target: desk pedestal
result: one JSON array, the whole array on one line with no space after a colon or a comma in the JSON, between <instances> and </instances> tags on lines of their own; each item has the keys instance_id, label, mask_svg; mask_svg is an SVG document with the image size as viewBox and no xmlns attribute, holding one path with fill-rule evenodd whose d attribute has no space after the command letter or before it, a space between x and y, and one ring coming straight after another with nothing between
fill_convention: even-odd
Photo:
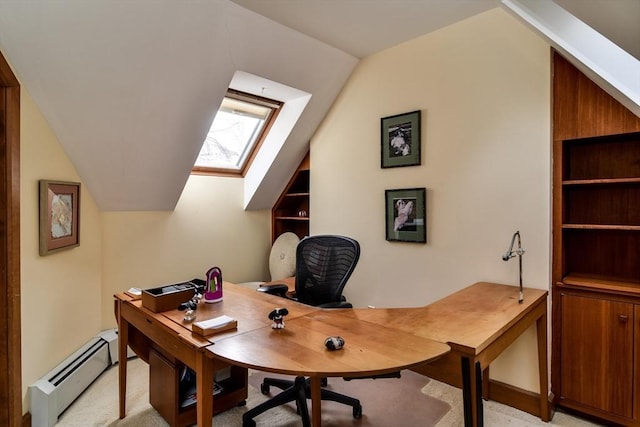
<instances>
[{"instance_id":1,"label":"desk pedestal","mask_svg":"<svg viewBox=\"0 0 640 427\"><path fill-rule=\"evenodd\" d=\"M150 364L150 402L167 422L173 427L197 424L201 427L211 427L213 413L218 413L237 405L244 404L247 397L247 384L248 372L246 368L234 367L231 372L231 378L223 384L226 391L212 398L214 372L228 367L229 365L206 356L204 347L211 343L193 335L181 326L175 324L161 314L151 312L139 306L139 302L123 294L118 294L115 300L115 310L118 325L119 369L119 416L122 420L126 415L126 399L127 359L128 345L143 360ZM188 366L199 375L196 382L198 396L203 396L197 403L180 410L178 389L179 385L179 372L182 365ZM207 395L204 390L212 394Z\"/></svg>"},{"instance_id":2,"label":"desk pedestal","mask_svg":"<svg viewBox=\"0 0 640 427\"><path fill-rule=\"evenodd\" d=\"M149 354L149 402L167 422L172 427L181 427L196 424L196 405L193 404L184 408L180 408L179 393L179 379L181 370L183 366L179 361L152 348ZM222 382L224 389L222 393L214 397L213 414L215 415L233 407L245 404L247 396L247 370L239 367L231 367L231 376Z\"/></svg>"}]
</instances>

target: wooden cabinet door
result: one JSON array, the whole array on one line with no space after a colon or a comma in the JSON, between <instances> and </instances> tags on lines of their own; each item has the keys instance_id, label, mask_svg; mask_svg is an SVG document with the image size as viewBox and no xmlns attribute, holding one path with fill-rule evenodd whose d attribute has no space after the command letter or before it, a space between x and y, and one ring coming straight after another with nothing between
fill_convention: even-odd
<instances>
[{"instance_id":1,"label":"wooden cabinet door","mask_svg":"<svg viewBox=\"0 0 640 427\"><path fill-rule=\"evenodd\" d=\"M563 294L561 298L562 319L561 324L561 399L631 419L633 410L633 370L634 306L631 304L575 295Z\"/></svg>"},{"instance_id":2,"label":"wooden cabinet door","mask_svg":"<svg viewBox=\"0 0 640 427\"><path fill-rule=\"evenodd\" d=\"M635 315L634 320L635 328L634 326L635 334L635 344L636 348L635 352L635 383L634 396L636 396L634 403L634 419L640 421L640 305L635 305Z\"/></svg>"}]
</instances>

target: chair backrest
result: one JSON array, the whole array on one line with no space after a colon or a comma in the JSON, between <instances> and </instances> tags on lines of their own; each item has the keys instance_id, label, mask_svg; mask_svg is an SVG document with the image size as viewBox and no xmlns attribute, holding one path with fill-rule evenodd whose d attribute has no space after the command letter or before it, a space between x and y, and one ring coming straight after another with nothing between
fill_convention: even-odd
<instances>
[{"instance_id":1,"label":"chair backrest","mask_svg":"<svg viewBox=\"0 0 640 427\"><path fill-rule=\"evenodd\" d=\"M296 297L300 302L311 305L318 305L342 301L342 292L359 259L360 253L360 247L357 241L348 237L335 235L314 235L303 238L298 244L296 252Z\"/></svg>"}]
</instances>

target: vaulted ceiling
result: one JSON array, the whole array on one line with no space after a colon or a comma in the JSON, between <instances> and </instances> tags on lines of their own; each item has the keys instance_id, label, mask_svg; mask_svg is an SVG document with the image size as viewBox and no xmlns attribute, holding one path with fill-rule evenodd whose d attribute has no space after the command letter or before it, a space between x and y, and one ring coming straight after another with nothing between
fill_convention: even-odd
<instances>
[{"instance_id":1,"label":"vaulted ceiling","mask_svg":"<svg viewBox=\"0 0 640 427\"><path fill-rule=\"evenodd\" d=\"M26 90L34 99L101 210L172 210L178 201L211 120L234 76L244 90L268 96L272 93L284 93L301 112L298 121L285 128L281 141L258 155L245 180L245 204L248 209L269 209L308 149L308 141L361 58L498 6L498 0L343 0L339 2L323 0L207 0L195 1L139 0L123 2L108 0L1 0L0 5L0 47ZM628 19L640 11L640 0L555 0L638 58L640 54L637 19Z\"/></svg>"}]
</instances>

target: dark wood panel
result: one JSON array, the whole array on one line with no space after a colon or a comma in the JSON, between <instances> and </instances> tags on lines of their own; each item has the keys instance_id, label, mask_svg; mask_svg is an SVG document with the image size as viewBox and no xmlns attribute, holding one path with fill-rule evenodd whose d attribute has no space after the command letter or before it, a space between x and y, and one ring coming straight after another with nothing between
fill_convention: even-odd
<instances>
[{"instance_id":1,"label":"dark wood panel","mask_svg":"<svg viewBox=\"0 0 640 427\"><path fill-rule=\"evenodd\" d=\"M565 213L564 224L626 225L640 226L640 183L632 183L630 184L612 184L585 186L572 186L564 188L565 198Z\"/></svg>"},{"instance_id":2,"label":"dark wood panel","mask_svg":"<svg viewBox=\"0 0 640 427\"><path fill-rule=\"evenodd\" d=\"M562 387L560 395L561 400L566 399L586 406L601 409L630 419L632 415L633 353L633 305L599 299L563 294L562 299L562 374Z\"/></svg>"},{"instance_id":3,"label":"dark wood panel","mask_svg":"<svg viewBox=\"0 0 640 427\"><path fill-rule=\"evenodd\" d=\"M634 318L635 324L634 328L635 332L634 342L636 343L635 360L634 368L634 372L636 372L634 386L634 396L636 396L636 400L638 400L638 396L640 396L640 375L637 373L640 373L640 351L637 350L638 343L640 343L640 305L636 305L635 308ZM634 420L640 420L640 405L636 404L634 407Z\"/></svg>"},{"instance_id":4,"label":"dark wood panel","mask_svg":"<svg viewBox=\"0 0 640 427\"><path fill-rule=\"evenodd\" d=\"M22 422L21 342L20 277L20 208L19 153L20 131L20 88L18 80L0 51L0 176L0 270L0 303L3 308L0 318L0 388L0 425L19 426Z\"/></svg>"},{"instance_id":5,"label":"dark wood panel","mask_svg":"<svg viewBox=\"0 0 640 427\"><path fill-rule=\"evenodd\" d=\"M640 155L640 119L620 104L556 52L552 51L553 214L552 295L552 390L558 405L626 425L640 425L640 402L634 406L630 396L640 391L640 368L634 376L633 363L640 367L640 361L633 357L633 335L629 336L629 327L621 328L608 316L624 307L623 316L633 315L633 303L640 302L637 291L640 284ZM566 298L566 288L561 284L567 275L583 277L592 291L598 291L602 300Z\"/></svg>"},{"instance_id":6,"label":"dark wood panel","mask_svg":"<svg viewBox=\"0 0 640 427\"><path fill-rule=\"evenodd\" d=\"M596 230L570 229L563 231L565 258L566 256L565 274L575 273L606 277L610 279L616 279L640 282L640 262L636 262L640 254L640 232L620 230Z\"/></svg>"},{"instance_id":7,"label":"dark wood panel","mask_svg":"<svg viewBox=\"0 0 640 427\"><path fill-rule=\"evenodd\" d=\"M552 70L552 92L553 140L560 141L567 139L577 138L579 134L579 123L576 119L577 115L578 80L580 72L559 54L554 52L552 57L553 61Z\"/></svg>"},{"instance_id":8,"label":"dark wood panel","mask_svg":"<svg viewBox=\"0 0 640 427\"><path fill-rule=\"evenodd\" d=\"M613 98L578 70L559 54L555 53L553 57L553 82L552 86L553 94L553 130L554 140L563 140L617 134L640 131L640 119Z\"/></svg>"},{"instance_id":9,"label":"dark wood panel","mask_svg":"<svg viewBox=\"0 0 640 427\"><path fill-rule=\"evenodd\" d=\"M632 132L624 134L603 137L568 140L564 142L565 155L564 180L570 180L608 178L631 178L640 176L640 133Z\"/></svg>"}]
</instances>

